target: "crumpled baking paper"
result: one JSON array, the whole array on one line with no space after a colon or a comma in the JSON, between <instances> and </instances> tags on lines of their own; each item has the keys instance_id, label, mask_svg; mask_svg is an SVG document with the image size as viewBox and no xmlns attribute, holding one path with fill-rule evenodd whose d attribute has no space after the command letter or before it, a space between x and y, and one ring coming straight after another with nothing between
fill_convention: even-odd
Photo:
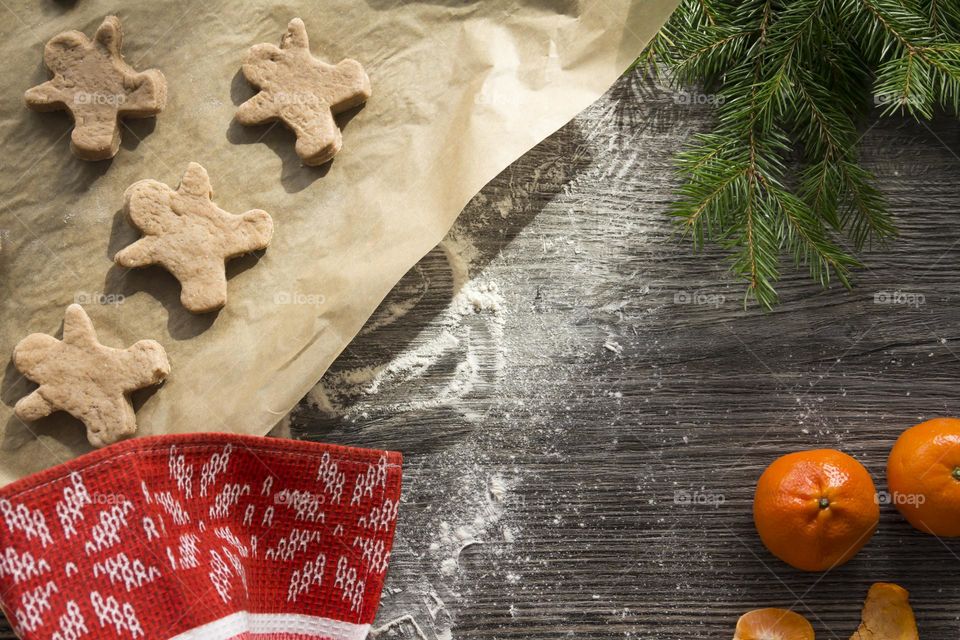
<instances>
[{"instance_id":1,"label":"crumpled baking paper","mask_svg":"<svg viewBox=\"0 0 960 640\"><path fill-rule=\"evenodd\" d=\"M194 1L7 0L2 7L0 126L1 353L8 359L0 388L0 484L88 452L84 427L63 413L26 425L13 415L13 404L33 388L8 360L17 341L31 332L59 333L65 306L78 301L90 313L103 343L117 348L150 337L166 346L173 372L164 386L135 394L140 434L216 431L266 434L317 381L400 277L442 238L468 200L502 169L598 98L631 63L675 7L677 0L334 0L263 3L220 0ZM113 266L112 255L139 237L122 216L123 191L136 180L154 178L175 187L190 161L200 162L210 173L217 203L233 214L260 207L272 214L276 229L270 249L229 263L229 304L218 313L196 316L181 307L177 280L158 267L130 271ZM65 113L32 113L23 106L23 91L49 78L41 60L44 42L62 31L76 28L91 36L106 14L118 13L124 26L124 57L137 69L160 68L169 82L169 104L156 119L125 120L121 150L113 160L93 163L76 159L69 150L70 117ZM343 116L344 148L331 164L317 168L302 166L294 151L294 137L282 124L243 128L232 119L237 106L256 92L239 73L245 51L256 42L278 42L293 16L305 20L314 54L333 63L349 56L363 62L373 82L373 98L363 107Z\"/></svg>"}]
</instances>

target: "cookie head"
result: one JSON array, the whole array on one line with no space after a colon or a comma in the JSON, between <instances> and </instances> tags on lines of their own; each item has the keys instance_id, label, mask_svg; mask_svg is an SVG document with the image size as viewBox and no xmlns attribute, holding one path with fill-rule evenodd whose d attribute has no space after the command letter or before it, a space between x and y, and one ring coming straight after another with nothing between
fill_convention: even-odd
<instances>
[{"instance_id":1,"label":"cookie head","mask_svg":"<svg viewBox=\"0 0 960 640\"><path fill-rule=\"evenodd\" d=\"M28 378L39 375L38 369L43 363L48 362L51 355L60 342L51 335L36 333L28 336L20 341L14 349L13 360L15 367Z\"/></svg>"},{"instance_id":2,"label":"cookie head","mask_svg":"<svg viewBox=\"0 0 960 640\"><path fill-rule=\"evenodd\" d=\"M146 179L136 182L125 191L124 198L124 209L128 218L133 225L148 234L157 235L163 232L164 228L176 223L170 203L171 190L164 184L155 180ZM125 266L139 266L137 265L121 265Z\"/></svg>"},{"instance_id":3,"label":"cookie head","mask_svg":"<svg viewBox=\"0 0 960 640\"><path fill-rule=\"evenodd\" d=\"M44 61L45 65L51 73L67 77L73 74L73 70L79 68L86 54L86 47L88 40L84 34L78 31L69 31L60 34L48 41L44 49Z\"/></svg>"},{"instance_id":4,"label":"cookie head","mask_svg":"<svg viewBox=\"0 0 960 640\"><path fill-rule=\"evenodd\" d=\"M283 59L283 54L280 48L271 44L264 43L252 46L245 57L242 67L242 71L246 79L256 87L263 87L270 79L276 75L276 68Z\"/></svg>"}]
</instances>

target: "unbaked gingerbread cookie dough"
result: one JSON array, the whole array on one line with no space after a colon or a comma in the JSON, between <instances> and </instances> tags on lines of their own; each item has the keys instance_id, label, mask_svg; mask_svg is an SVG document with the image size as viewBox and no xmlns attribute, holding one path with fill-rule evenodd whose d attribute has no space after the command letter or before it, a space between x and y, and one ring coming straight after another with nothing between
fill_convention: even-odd
<instances>
[{"instance_id":1,"label":"unbaked gingerbread cookie dough","mask_svg":"<svg viewBox=\"0 0 960 640\"><path fill-rule=\"evenodd\" d=\"M236 114L237 121L245 125L256 125L279 120L294 131L297 138L296 151L305 165L321 165L332 159L342 147L342 134L334 119L334 115L365 103L371 96L370 80L359 62L348 58L332 66L311 55L305 24L299 17L290 21L279 48L272 44L258 44L250 48L242 67L244 76L261 91L241 105Z\"/></svg>"},{"instance_id":2,"label":"unbaked gingerbread cookie dough","mask_svg":"<svg viewBox=\"0 0 960 640\"><path fill-rule=\"evenodd\" d=\"M237 215L222 210L212 200L213 191L207 171L198 163L190 163L177 190L155 180L142 180L129 187L125 194L125 208L129 222L145 233L144 237L117 253L114 260L118 265L130 268L158 264L174 275L181 284L181 303L192 313L205 313L221 308L227 301L225 263L228 259L250 252L267 248L273 235L273 221L267 212L256 209Z\"/></svg>"},{"instance_id":3,"label":"unbaked gingerbread cookie dough","mask_svg":"<svg viewBox=\"0 0 960 640\"><path fill-rule=\"evenodd\" d=\"M36 111L68 110L76 123L71 136L71 147L77 156L85 160L100 160L112 158L118 151L121 139L119 121L121 117L140 118L154 116L164 109L167 97L167 85L163 74L154 68L140 73L124 61L121 51L122 35L120 20L115 16L108 16L97 30L92 40L79 31L63 32L51 39L44 48L44 61L53 78L28 90L25 95L26 106Z\"/></svg>"},{"instance_id":4,"label":"unbaked gingerbread cookie dough","mask_svg":"<svg viewBox=\"0 0 960 640\"><path fill-rule=\"evenodd\" d=\"M113 443L136 432L135 412L129 396L132 392L161 382L170 374L170 365L163 347L154 340L141 340L126 349L117 349L105 346L99 342L92 322L80 304L72 304L67 308L63 324L63 339L59 340L47 334L34 333L21 340L15 347L13 358L16 368L40 387L15 403L15 413L23 421L37 420L56 411L65 411L85 423L90 444L98 448Z\"/></svg>"}]
</instances>

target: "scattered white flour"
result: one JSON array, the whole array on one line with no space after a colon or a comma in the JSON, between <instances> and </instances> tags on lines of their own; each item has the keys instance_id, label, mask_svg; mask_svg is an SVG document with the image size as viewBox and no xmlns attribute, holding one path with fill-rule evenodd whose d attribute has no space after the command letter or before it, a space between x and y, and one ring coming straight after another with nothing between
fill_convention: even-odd
<instances>
[{"instance_id":1,"label":"scattered white flour","mask_svg":"<svg viewBox=\"0 0 960 640\"><path fill-rule=\"evenodd\" d=\"M464 588L471 588L469 568L479 561L476 557L465 567L464 551L477 545L494 545L512 542L518 531L501 525L513 486L520 480L497 473L490 474L480 462L473 464L459 464L460 472L446 510L433 535L424 555L422 547L395 549L395 553L423 555L426 567L419 580L406 588L403 592L386 590L382 611L392 611L386 622L375 629L371 637L412 638L431 640L452 640L454 618L441 596L460 600ZM519 583L519 576L515 578L506 578L513 584ZM451 468L442 462L442 468L448 472ZM435 573L428 570L429 565L435 567ZM445 462L455 462L453 456Z\"/></svg>"},{"instance_id":2,"label":"scattered white flour","mask_svg":"<svg viewBox=\"0 0 960 640\"><path fill-rule=\"evenodd\" d=\"M490 313L495 327L502 328L503 322L502 312L504 307L504 299L496 283L471 279L471 272L478 255L475 245L464 233L454 229L439 245L446 255L452 272L454 296L449 311L449 321L473 314Z\"/></svg>"},{"instance_id":3,"label":"scattered white flour","mask_svg":"<svg viewBox=\"0 0 960 640\"><path fill-rule=\"evenodd\" d=\"M506 495L508 488L506 483L500 475L494 475L490 480L490 485L489 492L494 501L498 503L502 502L505 495Z\"/></svg>"},{"instance_id":4,"label":"scattered white flour","mask_svg":"<svg viewBox=\"0 0 960 640\"><path fill-rule=\"evenodd\" d=\"M498 201L495 206L496 206L498 212L502 218L506 219L513 208L513 200L510 195L506 195Z\"/></svg>"},{"instance_id":5,"label":"scattered white flour","mask_svg":"<svg viewBox=\"0 0 960 640\"><path fill-rule=\"evenodd\" d=\"M580 498L594 488L577 484L538 482L535 492L524 487L545 464L577 464L582 440L582 407L593 407L597 423L615 423L622 414L625 390L635 388L636 381L596 370L597 356L612 363L637 350L643 324L651 314L677 311L669 282L645 281L661 271L622 273L640 252L656 251L650 238L659 238L660 223L644 226L631 216L619 216L615 223L630 240L628 249L589 241L611 224L610 214L579 205L576 183L611 177L633 182L643 169L632 162L598 162L622 146L615 136L593 138L596 126L577 127L574 146L567 137L551 138L516 167L506 171L472 200L447 238L407 274L364 327L356 349L348 349L310 397L334 430L342 426L376 445L378 434L390 434L389 446L422 440L406 464L403 508L392 556L394 560L372 636L378 640L449 640L478 632L454 632L457 612L465 607L481 607L492 616L480 633L498 637L517 636L518 623L537 613L537 601L555 610L567 597L533 576L537 563L564 559L560 555L542 558L531 527L546 539L572 525L592 528ZM663 383L659 367L622 371L639 377L653 394ZM645 469L637 478L638 491L649 492L654 472ZM628 298L620 288L601 284L610 279L634 281ZM592 617L608 607L606 602L588 606ZM658 352L662 347L655 335L644 348ZM599 600L584 584L581 598ZM569 604L583 614L579 595ZM552 270L550 265L562 263L573 270ZM550 517L530 519L535 508ZM612 451L621 446L615 441L601 443ZM569 273L569 277L550 279L551 273Z\"/></svg>"},{"instance_id":6,"label":"scattered white flour","mask_svg":"<svg viewBox=\"0 0 960 640\"><path fill-rule=\"evenodd\" d=\"M411 284L405 278L391 294L401 298L399 301L390 301L381 306L368 321L358 335L368 335L384 327L390 326L405 316L419 304L430 287L431 281L420 265L416 264L413 269L419 277Z\"/></svg>"},{"instance_id":7,"label":"scattered white flour","mask_svg":"<svg viewBox=\"0 0 960 640\"><path fill-rule=\"evenodd\" d=\"M604 348L616 354L617 355L621 355L623 351L623 347L620 343L613 340L609 340L604 343Z\"/></svg>"},{"instance_id":8,"label":"scattered white flour","mask_svg":"<svg viewBox=\"0 0 960 640\"><path fill-rule=\"evenodd\" d=\"M486 494L474 498L466 497L468 510L463 514L466 519L456 524L444 521L439 524L437 539L430 546L430 552L436 557L440 558L439 569L444 576L451 577L459 573L459 562L462 552L468 547L490 541L513 541L515 532L497 527L503 513L504 503L511 484L501 474L495 474L488 479Z\"/></svg>"},{"instance_id":9,"label":"scattered white flour","mask_svg":"<svg viewBox=\"0 0 960 640\"><path fill-rule=\"evenodd\" d=\"M457 607L487 597L492 575L505 593L531 593L545 588L529 578L525 528L519 527L517 494L525 481L525 466L512 464L509 452L532 450L545 457L563 461L562 444L573 423L569 406L582 398L571 397L569 379L579 369L588 349L602 349L610 359L622 357L634 336L622 330L651 306L633 299L613 298L596 314L600 331L594 334L573 323L555 328L553 336L566 361L544 373L544 367L528 365L541 360L540 344L527 340L521 328L551 326L568 311L555 303L557 293L545 284L543 292L479 238L499 237L492 232L506 228L500 217L529 198L509 194L527 186L506 184L493 198L478 196L446 239L405 278L367 324L365 347L343 357L311 395L313 402L332 418L357 422L358 427L379 422L405 424L456 424L460 415L462 428L448 434L423 432L430 454L411 461L407 509L394 548L394 558L402 558L402 590L384 592L379 622L372 635L379 640L453 640ZM566 236L544 236L545 260L573 258L579 246ZM390 331L411 341L401 350L379 355L371 347ZM615 414L624 396L616 384L606 391L611 415ZM569 503L561 493L554 527L578 515L561 507ZM504 617L525 615L521 609L503 606ZM543 174L559 179L546 164ZM557 282L558 290L570 289L569 283ZM382 339L387 348L396 341Z\"/></svg>"},{"instance_id":10,"label":"scattered white flour","mask_svg":"<svg viewBox=\"0 0 960 640\"><path fill-rule=\"evenodd\" d=\"M406 614L384 624L371 630L369 634L371 638L376 638L384 636L393 636L396 631L400 631L410 627L418 640L431 640L420 627L412 615Z\"/></svg>"},{"instance_id":11,"label":"scattered white flour","mask_svg":"<svg viewBox=\"0 0 960 640\"><path fill-rule=\"evenodd\" d=\"M449 266L452 285L452 299L441 315L431 323L432 336L383 363L329 372L306 397L319 409L331 415L354 417L372 411L394 413L427 409L446 405L469 394L481 377L481 351L489 356L491 351L479 344L483 339L474 320L480 320L480 327L494 343L493 361L484 363L487 369L499 371L504 367L503 338L505 302L497 283L471 278L471 269L478 256L477 247L464 235L452 232L440 245ZM368 334L396 323L416 307L428 293L433 283L421 267L415 271L418 277L394 291L388 302L381 307L362 332ZM426 374L442 363L452 363L451 373L431 377ZM389 397L377 395L388 388L394 392ZM405 385L411 385L410 393L401 393Z\"/></svg>"},{"instance_id":12,"label":"scattered white flour","mask_svg":"<svg viewBox=\"0 0 960 640\"><path fill-rule=\"evenodd\" d=\"M403 614L371 630L370 637L375 638L383 636L396 638L398 633L412 632L417 640L452 640L451 616L444 603L434 590L428 590L423 599L424 605L428 620L423 620L433 633L432 637L427 635L413 614Z\"/></svg>"},{"instance_id":13,"label":"scattered white flour","mask_svg":"<svg viewBox=\"0 0 960 640\"><path fill-rule=\"evenodd\" d=\"M457 561L453 558L445 558L441 563L440 567L442 575L449 577L454 575L457 573L458 569Z\"/></svg>"},{"instance_id":14,"label":"scattered white flour","mask_svg":"<svg viewBox=\"0 0 960 640\"><path fill-rule=\"evenodd\" d=\"M354 366L333 367L306 399L327 416L346 420L368 420L450 406L463 411L465 419L477 423L484 417L468 413L468 394L479 385L500 381L507 362L504 330L509 308L499 284L478 274L481 255L465 229L456 229L394 289L360 333L376 340L381 332L405 320L417 320L416 309L440 309L402 351L390 353L378 361L375 352ZM416 545L404 550L406 541L398 539L395 554L414 553L428 565L420 581L402 590L384 592L386 622L371 630L371 638L452 640L454 620L440 596L457 600L465 583L464 551L477 545L511 545L520 535L520 529L501 522L515 482L514 471L491 463L483 457L486 445L471 439L434 456L431 463L436 472L429 481L446 483L451 499L443 511L432 514Z\"/></svg>"}]
</instances>

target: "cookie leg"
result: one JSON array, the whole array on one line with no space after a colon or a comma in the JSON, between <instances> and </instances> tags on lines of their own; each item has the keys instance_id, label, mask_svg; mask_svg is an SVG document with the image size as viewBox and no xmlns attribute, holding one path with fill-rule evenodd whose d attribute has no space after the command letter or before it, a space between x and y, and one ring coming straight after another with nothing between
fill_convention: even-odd
<instances>
[{"instance_id":1,"label":"cookie leg","mask_svg":"<svg viewBox=\"0 0 960 640\"><path fill-rule=\"evenodd\" d=\"M181 283L181 302L185 308L194 313L208 313L221 308L226 304L227 296L227 288L224 265L221 263L218 268L214 265L204 271L202 277L181 278L177 276Z\"/></svg>"},{"instance_id":2,"label":"cookie leg","mask_svg":"<svg viewBox=\"0 0 960 640\"><path fill-rule=\"evenodd\" d=\"M36 390L18 401L15 406L15 413L21 420L28 421L34 421L49 415L55 411L56 407L51 404L40 394L39 390Z\"/></svg>"},{"instance_id":3,"label":"cookie leg","mask_svg":"<svg viewBox=\"0 0 960 640\"><path fill-rule=\"evenodd\" d=\"M102 160L114 157L119 149L121 139L117 119L117 110L105 110L99 111L83 110L74 112L76 121L74 129L71 135L71 145L74 152L79 158L86 160Z\"/></svg>"},{"instance_id":4,"label":"cookie leg","mask_svg":"<svg viewBox=\"0 0 960 640\"><path fill-rule=\"evenodd\" d=\"M87 428L87 437L91 445L98 448L112 444L135 433L136 429L135 413L131 401L121 394L119 397L103 397L91 400L89 405L70 412L75 417L82 421Z\"/></svg>"},{"instance_id":5,"label":"cookie leg","mask_svg":"<svg viewBox=\"0 0 960 640\"><path fill-rule=\"evenodd\" d=\"M342 135L328 106L322 102L314 104L291 105L280 110L281 119L293 130L297 137L296 148L297 154L306 165L315 166L321 165L329 161L338 153L342 146Z\"/></svg>"},{"instance_id":6,"label":"cookie leg","mask_svg":"<svg viewBox=\"0 0 960 640\"><path fill-rule=\"evenodd\" d=\"M151 117L162 111L166 104L167 98L167 88L165 78L159 70L149 70L138 74L136 80L139 84L134 91L128 94L119 111L120 115L134 118Z\"/></svg>"}]
</instances>

